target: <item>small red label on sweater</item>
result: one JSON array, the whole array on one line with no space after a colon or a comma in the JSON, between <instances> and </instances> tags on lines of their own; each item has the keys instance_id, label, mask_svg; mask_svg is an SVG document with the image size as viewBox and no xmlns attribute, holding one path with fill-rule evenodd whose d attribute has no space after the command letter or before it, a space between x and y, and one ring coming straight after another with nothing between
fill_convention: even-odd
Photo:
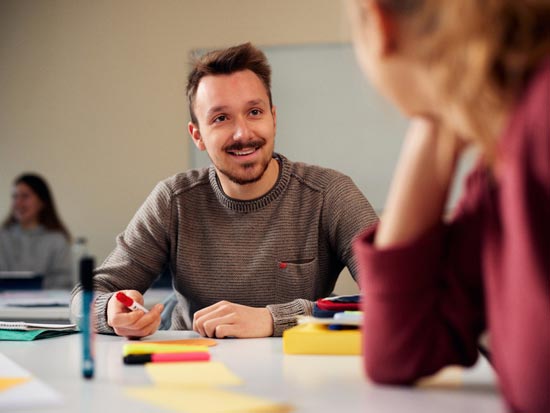
<instances>
[{"instance_id":1,"label":"small red label on sweater","mask_svg":"<svg viewBox=\"0 0 550 413\"><path fill-rule=\"evenodd\" d=\"M280 269L284 269L287 268L287 263L285 262L279 262L279 267Z\"/></svg>"}]
</instances>

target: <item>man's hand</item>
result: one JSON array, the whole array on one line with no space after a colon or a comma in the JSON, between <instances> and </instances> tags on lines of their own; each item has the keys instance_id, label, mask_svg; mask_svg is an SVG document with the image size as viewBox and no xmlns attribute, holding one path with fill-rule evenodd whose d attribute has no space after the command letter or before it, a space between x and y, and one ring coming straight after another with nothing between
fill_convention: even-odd
<instances>
[{"instance_id":1,"label":"man's hand","mask_svg":"<svg viewBox=\"0 0 550 413\"><path fill-rule=\"evenodd\" d=\"M130 310L116 299L116 292L110 299L107 305L107 324L112 327L117 335L131 338L144 337L153 334L159 327L161 320L161 313L163 309L163 304L155 304L147 314L140 310L132 311ZM143 296L137 290L121 290L128 296L137 302L143 305Z\"/></svg>"},{"instance_id":2,"label":"man's hand","mask_svg":"<svg viewBox=\"0 0 550 413\"><path fill-rule=\"evenodd\" d=\"M243 338L267 337L273 335L273 320L270 311L266 308L260 308L250 307L233 303L226 301L221 301L194 313L193 329L203 336L218 338L232 337Z\"/></svg>"}]
</instances>

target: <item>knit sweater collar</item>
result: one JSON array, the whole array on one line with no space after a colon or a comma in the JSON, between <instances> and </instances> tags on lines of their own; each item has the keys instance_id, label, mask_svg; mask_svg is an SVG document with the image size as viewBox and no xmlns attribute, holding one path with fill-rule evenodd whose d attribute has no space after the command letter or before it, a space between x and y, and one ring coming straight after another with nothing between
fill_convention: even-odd
<instances>
[{"instance_id":1,"label":"knit sweater collar","mask_svg":"<svg viewBox=\"0 0 550 413\"><path fill-rule=\"evenodd\" d=\"M280 154L274 153L273 157L279 162L279 175L276 183L267 193L260 197L252 200L237 200L226 195L222 188L216 173L215 167L212 164L209 169L209 177L210 183L219 202L226 208L239 212L247 213L256 211L261 209L268 205L279 197L285 190L289 184L291 175L290 171L291 167L289 160Z\"/></svg>"}]
</instances>

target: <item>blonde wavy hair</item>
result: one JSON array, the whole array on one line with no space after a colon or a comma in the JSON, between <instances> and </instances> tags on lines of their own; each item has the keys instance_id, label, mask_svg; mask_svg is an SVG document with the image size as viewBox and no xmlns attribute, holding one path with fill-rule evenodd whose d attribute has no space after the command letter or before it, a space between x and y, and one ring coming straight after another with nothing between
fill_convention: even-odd
<instances>
[{"instance_id":1,"label":"blonde wavy hair","mask_svg":"<svg viewBox=\"0 0 550 413\"><path fill-rule=\"evenodd\" d=\"M414 36L415 53L427 62L443 97L450 103L449 112L474 134L473 138L479 143L490 160L494 157L495 139L498 134L493 122L487 122L495 111L512 102L518 96L530 75L545 57L550 57L550 0L376 0L381 7L397 17L404 27L405 35Z\"/></svg>"}]
</instances>

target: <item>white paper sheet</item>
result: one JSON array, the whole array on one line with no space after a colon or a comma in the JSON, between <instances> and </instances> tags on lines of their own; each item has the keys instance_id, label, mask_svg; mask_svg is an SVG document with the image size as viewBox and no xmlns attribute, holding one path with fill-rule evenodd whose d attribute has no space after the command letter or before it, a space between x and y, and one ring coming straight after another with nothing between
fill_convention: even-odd
<instances>
[{"instance_id":1,"label":"white paper sheet","mask_svg":"<svg viewBox=\"0 0 550 413\"><path fill-rule=\"evenodd\" d=\"M0 378L30 377L30 380L21 384L14 386L0 392L0 412L10 412L17 409L40 407L58 406L64 403L61 395L41 381L34 377L27 371L0 352Z\"/></svg>"}]
</instances>

